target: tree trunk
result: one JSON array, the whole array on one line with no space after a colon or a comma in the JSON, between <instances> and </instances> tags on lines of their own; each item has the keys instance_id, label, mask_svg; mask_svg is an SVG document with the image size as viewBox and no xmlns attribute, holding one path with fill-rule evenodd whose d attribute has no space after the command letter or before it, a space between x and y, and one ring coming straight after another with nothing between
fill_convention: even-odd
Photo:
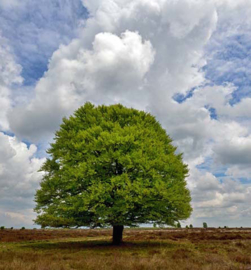
<instances>
[{"instance_id":1,"label":"tree trunk","mask_svg":"<svg viewBox=\"0 0 251 270\"><path fill-rule=\"evenodd\" d=\"M124 227L123 225L114 225L113 228L113 243L114 245L118 245L121 244L122 240L123 231Z\"/></svg>"}]
</instances>

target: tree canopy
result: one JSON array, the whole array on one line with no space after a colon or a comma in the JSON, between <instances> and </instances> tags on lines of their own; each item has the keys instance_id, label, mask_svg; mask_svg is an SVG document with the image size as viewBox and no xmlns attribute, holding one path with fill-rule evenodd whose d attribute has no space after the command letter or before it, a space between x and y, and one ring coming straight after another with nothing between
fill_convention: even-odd
<instances>
[{"instance_id":1,"label":"tree canopy","mask_svg":"<svg viewBox=\"0 0 251 270\"><path fill-rule=\"evenodd\" d=\"M87 103L68 118L64 118L59 130L55 133L54 141L48 151L49 157L41 168L44 173L43 179L40 184L40 188L35 195L36 206L35 210L38 214L35 222L43 227L76 227L87 226L91 227L118 226L134 226L144 223L152 223L174 225L180 220L184 220L190 216L192 209L190 205L191 198L190 193L186 186L186 179L188 172L187 165L182 162L182 154L176 154L176 148L171 143L172 141L165 131L152 115L148 113L120 105L102 106L95 107L92 103Z\"/></svg>"}]
</instances>

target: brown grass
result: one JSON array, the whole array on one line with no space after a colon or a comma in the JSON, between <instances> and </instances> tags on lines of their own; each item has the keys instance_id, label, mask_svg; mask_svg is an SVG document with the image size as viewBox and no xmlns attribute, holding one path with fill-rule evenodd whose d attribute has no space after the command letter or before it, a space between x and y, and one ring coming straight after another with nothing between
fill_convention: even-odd
<instances>
[{"instance_id":1,"label":"brown grass","mask_svg":"<svg viewBox=\"0 0 251 270\"><path fill-rule=\"evenodd\" d=\"M83 269L90 270L94 269L115 270L142 270L153 269L160 270L164 269L181 270L189 269L190 270L229 270L242 269L251 270L251 230L189 229L164 229L152 230L126 229L124 235L124 243L118 247L111 245L111 230L4 230L0 231L0 270L56 270Z\"/></svg>"}]
</instances>

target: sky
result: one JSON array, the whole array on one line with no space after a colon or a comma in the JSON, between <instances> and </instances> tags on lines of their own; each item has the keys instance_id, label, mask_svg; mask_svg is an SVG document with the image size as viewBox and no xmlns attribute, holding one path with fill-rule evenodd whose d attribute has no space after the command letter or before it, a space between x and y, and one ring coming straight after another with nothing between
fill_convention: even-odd
<instances>
[{"instance_id":1,"label":"sky","mask_svg":"<svg viewBox=\"0 0 251 270\"><path fill-rule=\"evenodd\" d=\"M251 0L132 0L39 0L0 0L0 226L34 228L34 195L43 174L39 169L47 157L46 150L61 122L63 117L67 117L88 100L96 105L104 104L108 105L118 103L149 112L155 116L173 140L178 152L182 152L184 161L189 167L188 187L191 191L193 212L191 218L181 223L202 226L202 222L207 222L208 226L251 227L251 221Z\"/></svg>"}]
</instances>

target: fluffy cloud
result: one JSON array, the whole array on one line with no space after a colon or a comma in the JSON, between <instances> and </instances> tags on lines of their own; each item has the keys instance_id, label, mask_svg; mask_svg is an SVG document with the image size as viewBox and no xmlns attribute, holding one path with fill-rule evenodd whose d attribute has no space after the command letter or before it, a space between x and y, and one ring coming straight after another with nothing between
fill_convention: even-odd
<instances>
[{"instance_id":1,"label":"fluffy cloud","mask_svg":"<svg viewBox=\"0 0 251 270\"><path fill-rule=\"evenodd\" d=\"M226 0L216 1L178 0L174 1L162 0L99 0L91 1L81 0L89 12L89 17L79 30L78 36L67 45L62 45L53 53L48 66L48 70L37 83L33 94L29 102L19 102L8 115L11 129L20 139L25 138L33 142L48 142L58 127L63 116L67 116L86 101L91 101L97 104L104 104L120 103L149 111L155 115L173 139L179 151L184 152L184 158L190 168L190 176L188 182L193 198L194 213L193 218L199 220L211 217L215 225L221 218L226 220L230 215L234 223L247 210L244 203L249 202L250 185L243 184L239 178L250 180L249 169L251 163L249 151L250 147L250 99L245 96L241 101L233 106L232 100L236 98L236 90L241 89L246 91L238 79L239 73L232 80L225 75L231 70L242 72L241 65L247 57L228 54L222 57L223 53L236 42L237 29L243 36L247 36L246 31L250 25L250 21L241 22L240 11L246 17L251 8L251 4L244 0L240 1ZM250 72L250 61L245 60L245 74ZM177 94L187 96L182 103L176 98ZM244 45L237 48L235 52L249 50ZM223 175L216 177L216 171L223 171ZM46 36L41 35L41 40L47 40ZM199 169L198 165L203 165L205 169ZM5 155L12 152L6 149ZM28 190L24 186L19 190ZM234 18L232 24L228 23ZM211 164L206 163L211 159Z\"/></svg>"},{"instance_id":2,"label":"fluffy cloud","mask_svg":"<svg viewBox=\"0 0 251 270\"><path fill-rule=\"evenodd\" d=\"M202 172L195 168L190 171L189 183L189 187L191 191L192 199L192 203L194 210L192 217L184 224L192 224L195 226L202 226L202 223L206 221L209 226L248 226L251 216L249 207L251 195L251 185L242 183L238 180L234 180L228 177L223 179L218 178L209 172Z\"/></svg>"},{"instance_id":3,"label":"fluffy cloud","mask_svg":"<svg viewBox=\"0 0 251 270\"><path fill-rule=\"evenodd\" d=\"M0 114L0 129L8 130L9 125L7 119L7 111L10 109L11 105L11 87L15 84L19 84L22 82L22 78L20 75L21 70L21 66L17 64L16 63L12 54L7 40L1 36L1 32L0 35L0 109L1 107Z\"/></svg>"},{"instance_id":4,"label":"fluffy cloud","mask_svg":"<svg viewBox=\"0 0 251 270\"><path fill-rule=\"evenodd\" d=\"M58 48L60 44L68 44L77 35L79 27L82 25L83 21L87 15L87 11L82 5L80 0L70 1L72 0L44 0L40 1L28 0L0 0L0 28L4 36L10 41L17 59L17 61L22 63L23 69L22 75L26 85L34 85L37 79L39 79L47 68L48 60L54 51Z\"/></svg>"},{"instance_id":5,"label":"fluffy cloud","mask_svg":"<svg viewBox=\"0 0 251 270\"><path fill-rule=\"evenodd\" d=\"M171 116L176 109L181 114L187 109L172 103L172 97L175 93L184 92L204 81L203 75L199 70L203 64L203 47L208 41L216 25L217 15L213 4L208 1L207 8L197 1L183 1L179 2L159 1L153 2L138 0L136 1L104 1L85 3L93 15L86 23L80 38L74 41L68 46L63 46L53 54L48 71L35 88L36 98L25 108L16 108L10 116L11 127L16 134L31 139L39 139L47 134L52 133L58 125L62 116L67 115L86 101L90 100L96 103L108 103L120 102L126 105L149 110L161 118ZM207 120L208 115L205 109L197 108L188 113L188 117L195 119L198 112L202 112ZM175 9L177 16L172 16Z\"/></svg>"},{"instance_id":6,"label":"fluffy cloud","mask_svg":"<svg viewBox=\"0 0 251 270\"><path fill-rule=\"evenodd\" d=\"M220 144L216 146L215 153L219 161L223 163L224 165L227 164L233 165L233 164L237 165L241 164L242 165L250 165L251 163L251 136L247 136L249 137L234 137L229 140L229 139L222 140Z\"/></svg>"},{"instance_id":7,"label":"fluffy cloud","mask_svg":"<svg viewBox=\"0 0 251 270\"><path fill-rule=\"evenodd\" d=\"M109 33L96 34L92 50L87 50L83 49L79 40L75 40L68 46L62 46L58 51L54 53L49 66L49 70L36 86L36 98L29 104L27 108L17 108L11 113L10 118L12 130L17 134L25 137L31 140L35 138L44 138L45 134L50 134L58 127L63 115L69 115L75 109L86 101L91 100L97 103L109 103L118 102L127 103L128 94L135 99L134 103L140 102L142 94L141 88L145 76L154 60L154 51L150 42L142 40L138 33L126 31L120 37Z\"/></svg>"},{"instance_id":8,"label":"fluffy cloud","mask_svg":"<svg viewBox=\"0 0 251 270\"><path fill-rule=\"evenodd\" d=\"M38 148L34 145L27 146L25 143L20 142L17 138L0 133L0 203L1 207L0 216L5 216L8 218L22 217L23 224L27 222L30 223L31 221L29 218L31 214L30 213L33 206L33 199L36 188L38 188L42 175L42 173L38 171L45 159L39 159L35 157ZM6 222L0 218L0 219L1 223ZM28 216L25 215L29 212Z\"/></svg>"}]
</instances>

